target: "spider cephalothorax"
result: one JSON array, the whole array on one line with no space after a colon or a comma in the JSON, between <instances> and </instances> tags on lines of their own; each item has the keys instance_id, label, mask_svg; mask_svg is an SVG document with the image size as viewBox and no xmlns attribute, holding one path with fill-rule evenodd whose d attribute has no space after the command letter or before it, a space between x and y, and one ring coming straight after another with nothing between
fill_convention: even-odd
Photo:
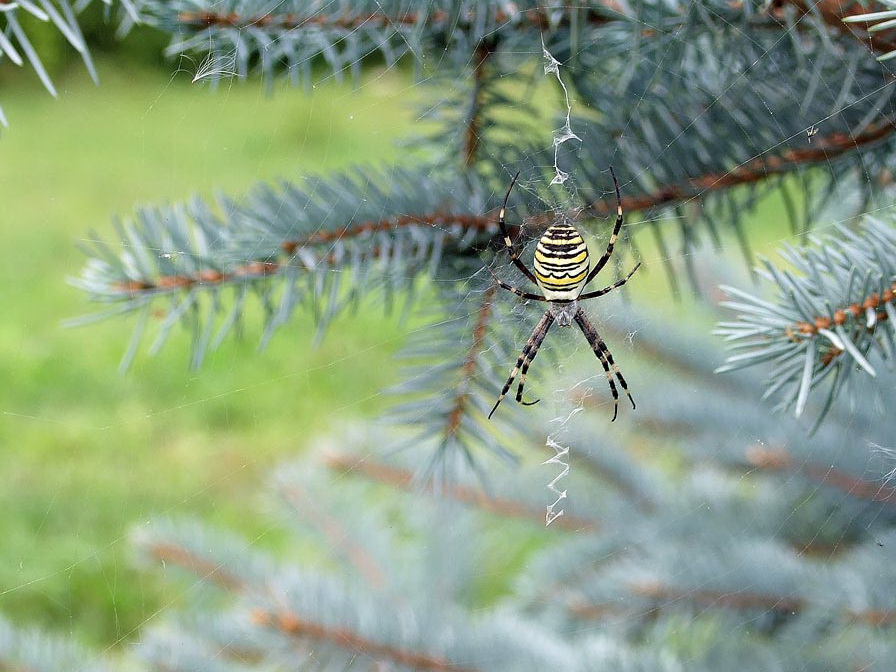
<instances>
[{"instance_id":1,"label":"spider cephalothorax","mask_svg":"<svg viewBox=\"0 0 896 672\"><path fill-rule=\"evenodd\" d=\"M548 303L548 308L524 347L489 416L491 418L519 372L521 378L515 400L527 406L538 402L522 402L527 371L550 327L556 321L558 326L571 326L574 321L581 330L604 368L614 401L614 421L618 410L618 393L614 379L618 380L634 408L635 404L630 394L625 380L615 363L609 350L579 305L578 301L602 296L625 284L639 267L639 262L624 278L600 290L581 293L611 258L616 239L624 221L619 184L611 167L617 202L617 218L605 252L592 269L586 244L580 233L572 223L562 220L551 225L538 241L534 257L534 273L523 264L510 238L505 221L506 207L510 194L519 175L514 176L499 214L498 223L504 238L504 243L512 262L527 278L538 286L543 294L534 294L522 291L500 280L489 270L500 286L524 298Z\"/></svg>"}]
</instances>

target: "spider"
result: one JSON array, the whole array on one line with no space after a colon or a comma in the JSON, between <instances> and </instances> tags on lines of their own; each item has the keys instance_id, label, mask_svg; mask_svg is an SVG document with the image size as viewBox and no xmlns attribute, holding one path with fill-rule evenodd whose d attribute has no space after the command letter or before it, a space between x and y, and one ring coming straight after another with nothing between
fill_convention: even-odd
<instances>
[{"instance_id":1,"label":"spider","mask_svg":"<svg viewBox=\"0 0 896 672\"><path fill-rule=\"evenodd\" d=\"M539 401L525 402L522 398L527 372L550 328L555 321L559 327L569 327L574 322L578 325L604 369L614 401L613 421L617 418L619 397L613 375L618 380L634 408L635 403L630 394L624 377L616 365L608 348L577 302L602 296L625 284L640 267L640 262L622 279L600 290L582 293L606 264L611 257L618 234L624 221L619 183L611 166L617 202L617 219L605 252L589 272L590 261L586 244L578 230L565 218L560 218L548 228L537 244L534 256L534 273L523 264L510 238L505 221L505 213L510 194L519 176L519 172L513 177L499 214L498 223L511 261L543 293L535 294L523 291L500 280L491 268L487 268L499 286L525 299L547 302L548 308L525 345L500 394L488 417L492 417L519 373L520 379L515 401L531 406Z\"/></svg>"}]
</instances>

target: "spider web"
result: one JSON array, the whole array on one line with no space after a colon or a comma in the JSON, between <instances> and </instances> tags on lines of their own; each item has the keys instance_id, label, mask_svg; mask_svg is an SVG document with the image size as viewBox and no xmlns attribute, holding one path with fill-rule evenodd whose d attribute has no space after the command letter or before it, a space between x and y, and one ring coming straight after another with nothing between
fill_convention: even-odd
<instances>
[{"instance_id":1,"label":"spider web","mask_svg":"<svg viewBox=\"0 0 896 672\"><path fill-rule=\"evenodd\" d=\"M135 619L132 605L128 618L118 622L118 613L133 596L119 593L119 583L132 582L148 594L158 591L155 579L116 564L128 553L122 550L112 561L93 563L128 546L129 528L148 529L142 518L179 515L217 516L215 500L239 501L238 511L221 515L228 527L245 514L243 502L254 503L264 473L308 444L319 440L329 447L343 442L333 425L366 424L364 418L377 415L390 401L382 391L384 370L393 369L389 359L405 337L405 328L371 317L370 305L357 317L340 323L318 351L310 351L310 336L297 346L291 336L276 338L269 351L259 356L240 344L225 347L208 365L219 383L203 383L203 375L186 372L181 349L153 360L142 360L124 382L111 382L113 368L106 357L89 369L61 368L65 376L88 375L93 387L109 387L117 392L94 402L108 403L111 410L84 419L75 413L78 386L61 379L46 385L64 401L44 407L31 386L17 399L6 396L4 415L17 438L30 447L35 435L49 435L41 445L71 442L70 452L49 459L50 464L65 463L65 474L74 473L71 464L78 461L78 446L121 445L120 451L109 451L104 461L115 468L111 476L74 477L84 491L77 495L61 480L40 489L37 519L25 500L9 501L6 510L35 524L39 541L53 547L52 532L65 523L79 530L67 540L81 542L73 552L60 554L55 568L24 579L7 578L7 585L0 589L0 612L14 621L35 622L53 631L62 620L79 633L78 638L101 642L95 660L125 646L153 624L173 621L195 598L220 567L215 566L194 580L147 599L146 613ZM170 133L160 140L170 154L165 163L189 162L188 151L202 152L201 143L193 142L202 129L189 123L193 109L201 109L202 123L222 122L231 114L240 118L230 131L241 160L252 165L260 179L277 179L298 148L310 156L303 172L346 165L369 139L370 132L353 130L356 120L373 116L384 126L401 99L423 87L387 69L374 72L354 93L347 87L328 100L311 95L312 102L297 114L293 110L295 91L278 91L273 103L263 96L261 87L233 111L227 100L240 98L238 83L216 92L212 107L197 98L181 99L176 78L161 84L140 104L142 143L130 137L126 143L135 146L149 176L154 160L150 146L160 142L153 116L159 114ZM693 306L687 297L673 304L660 271L666 259L661 252L646 248L642 260L650 278L631 290L630 303L606 301L588 309L590 315L600 315L597 326L627 377L640 408L633 412L622 403L617 427L609 427L609 403L604 392L605 375L579 333L552 330L526 384L532 389L552 390L540 405L547 408L544 441L548 456L536 471L545 510L545 524L553 528L569 518L567 502L589 494L567 480L572 475L568 456L577 450L577 422L594 405L606 415L607 431L594 442L598 452L608 442L625 442L625 432L639 421L639 412L661 402L649 394L653 377L679 378L675 364L662 357L646 364L636 356L640 339L658 341L655 313L674 321ZM432 571L424 579L408 569L403 587L418 591L415 597L450 593L474 572L451 545L466 549L479 530L459 511L454 519L425 510L443 525L444 538L426 537L410 524ZM201 155L193 167L193 181L180 173L164 181L165 189L152 190L150 178L111 206L104 201L97 218L115 209L126 213L135 200L185 199L184 189L209 191L222 183L238 190L246 177L226 173L227 153L216 151ZM174 487L159 498L160 483L139 492L146 504L127 509L124 493L108 493L112 504L92 500L89 487L139 467L150 447L160 450L171 464L154 468L178 473ZM557 79L565 95L566 123L544 142L554 150L552 186L565 191L559 201L574 199L577 177L564 171L562 145L580 139L570 121L576 106L563 81L563 65L541 44L545 77ZM338 519L340 491L354 493L345 474L317 489L310 488L304 511L319 528ZM703 270L704 294L711 294L718 280L744 286L745 271L706 247L691 254ZM260 515L258 521L235 526L247 536L249 548L263 552L284 545L281 521L271 522ZM30 363L32 376L39 378L39 357L30 353L29 336L21 325L34 324L35 315L20 305L11 314L20 326L13 331L13 349ZM414 566L404 555L391 556L376 545L385 542L368 531L368 538L353 527L363 528L369 518L349 509L347 526L363 540L371 557L392 557L393 567ZM291 417L297 404L332 386L346 391L328 398L325 414L321 409L301 410L297 426L277 425L274 416ZM775 444L777 428L767 437L754 435L752 426L734 414L728 444L754 442L763 449ZM184 63L194 82L229 73L231 60L210 59L199 64ZM92 514L75 514L76 504L90 511L122 505L121 517L105 518L100 536L90 532ZM522 345L533 324L533 306L519 305L510 314ZM47 349L57 349L47 360L61 366L63 355L78 350L74 341L43 341ZM106 624L94 630L79 630L87 619L81 601L107 609L98 618ZM283 104L278 113L283 120L267 134L258 131L265 126L259 119L267 105ZM14 568L32 563L35 557L15 546L3 563ZM75 584L95 570L102 575L85 598L79 600ZM364 661L376 669L384 669L360 643L346 670ZM844 511L872 529L873 521L863 512L851 513L853 501L848 493L841 496ZM892 462L892 441L879 439L876 456L883 463ZM416 505L403 503L382 516L388 522L408 513ZM489 550L509 566L514 551L496 544ZM732 640L738 627L750 626L752 617L734 617L729 624ZM488 669L495 661L482 652L469 663ZM797 236L773 233L764 250ZM311 653L308 663L326 669L333 662ZM695 383L682 378L680 385L687 394L701 394ZM592 256L601 252L602 239L587 237ZM179 106L182 112L166 116L157 111L170 103ZM706 576L707 587L728 570L722 566ZM540 579L543 585L562 575L560 566ZM11 174L0 172L0 184L20 183ZM686 355L699 359L701 344L684 349ZM695 474L702 488L717 474ZM401 135L400 125L415 121L398 115L395 135ZM316 90L335 84L326 76L314 85ZM108 601L97 598L96 585L108 590ZM310 320L301 319L303 338L311 331ZM866 466L870 475L882 470L871 459ZM25 128L25 120L12 118L13 129ZM662 63L656 64L656 77L668 75ZM536 44L530 54L520 54L521 61L540 52ZM540 185L522 183L519 188L535 191ZM410 330L427 329L412 318ZM654 607L644 607L637 615L648 617ZM823 120L811 120L810 129L823 127ZM178 255L179 249L165 249L159 255ZM54 323L37 323L55 334ZM33 155L49 155L51 148L33 151ZM364 459L348 471L362 472ZM59 262L74 272L77 262ZM63 189L71 205L78 197ZM348 151L340 138L349 135ZM316 416L337 419L329 424ZM380 86L387 94L371 93ZM878 399L887 404L886 390ZM32 223L41 216L30 212ZM183 478L190 471L199 478ZM336 435L336 439L311 439ZM225 142L216 136L213 145ZM103 639L113 629L114 637ZM312 558L316 551L304 550ZM46 605L60 605L56 611Z\"/></svg>"}]
</instances>

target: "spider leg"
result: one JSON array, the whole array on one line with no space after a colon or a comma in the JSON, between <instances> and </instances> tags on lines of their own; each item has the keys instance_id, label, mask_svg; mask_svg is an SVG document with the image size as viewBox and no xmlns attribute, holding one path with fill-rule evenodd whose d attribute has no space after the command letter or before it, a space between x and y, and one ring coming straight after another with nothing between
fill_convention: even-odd
<instances>
[{"instance_id":1,"label":"spider leg","mask_svg":"<svg viewBox=\"0 0 896 672\"><path fill-rule=\"evenodd\" d=\"M605 288L591 292L586 293L579 296L577 300L583 300L598 297L604 295L625 284L633 275L637 271L641 264L639 261L634 268L624 278Z\"/></svg>"},{"instance_id":2,"label":"spider leg","mask_svg":"<svg viewBox=\"0 0 896 672\"><path fill-rule=\"evenodd\" d=\"M614 415L611 421L615 421L618 410L618 393L610 372L610 367L631 402L633 409L637 408L629 391L624 377L615 363L609 350L593 326L587 318L583 311L580 307L573 317L591 346L594 352L604 367L614 400Z\"/></svg>"},{"instance_id":3,"label":"spider leg","mask_svg":"<svg viewBox=\"0 0 896 672\"><path fill-rule=\"evenodd\" d=\"M542 295L535 294L524 292L500 280L490 266L485 266L497 284L503 288L517 295L530 300L543 301L547 301L547 299Z\"/></svg>"},{"instance_id":4,"label":"spider leg","mask_svg":"<svg viewBox=\"0 0 896 672\"><path fill-rule=\"evenodd\" d=\"M621 372L615 363L609 349L601 339L599 342L599 346L601 346L606 359L609 363L615 375L629 399L634 411L636 405L629 391L625 380Z\"/></svg>"},{"instance_id":5,"label":"spider leg","mask_svg":"<svg viewBox=\"0 0 896 672\"><path fill-rule=\"evenodd\" d=\"M534 275L522 262L519 258L518 253L512 242L508 231L506 227L505 217L507 204L511 192L520 174L518 171L513 178L504 199L503 204L499 212L498 223L503 237L504 243L511 260L518 269L531 281L537 285L537 281Z\"/></svg>"},{"instance_id":6,"label":"spider leg","mask_svg":"<svg viewBox=\"0 0 896 672\"><path fill-rule=\"evenodd\" d=\"M540 343L530 352L529 357L523 363L520 373L520 380L516 396L516 401L522 405L529 406L537 404L541 399L538 399L528 402L522 399L525 382L529 367L537 354Z\"/></svg>"},{"instance_id":7,"label":"spider leg","mask_svg":"<svg viewBox=\"0 0 896 672\"><path fill-rule=\"evenodd\" d=\"M609 385L614 402L614 413L611 422L614 422L618 413L618 391L616 386L608 363L600 349L592 344L592 349L602 365Z\"/></svg>"},{"instance_id":8,"label":"spider leg","mask_svg":"<svg viewBox=\"0 0 896 672\"><path fill-rule=\"evenodd\" d=\"M528 369L528 365L534 357L538 350L555 318L548 310L543 316L525 345L498 398L488 417L490 419L506 395L521 368L525 366L526 371ZM522 384L517 399L519 401L521 397Z\"/></svg>"},{"instance_id":9,"label":"spider leg","mask_svg":"<svg viewBox=\"0 0 896 672\"><path fill-rule=\"evenodd\" d=\"M617 218L605 252L589 273L584 282L583 287L589 284L606 264L612 255L617 237L624 222L620 188L614 171L611 165L610 170L615 189L617 204Z\"/></svg>"}]
</instances>

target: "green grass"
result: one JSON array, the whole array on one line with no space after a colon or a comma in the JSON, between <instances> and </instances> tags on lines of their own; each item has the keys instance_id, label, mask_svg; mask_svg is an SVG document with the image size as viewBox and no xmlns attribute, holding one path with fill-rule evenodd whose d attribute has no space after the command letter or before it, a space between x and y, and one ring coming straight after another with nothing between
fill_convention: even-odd
<instances>
[{"instance_id":1,"label":"green grass","mask_svg":"<svg viewBox=\"0 0 896 672\"><path fill-rule=\"evenodd\" d=\"M372 308L333 326L340 335L311 350L312 324L307 315L298 316L258 355L256 331L222 346L197 373L188 369L188 338L177 332L158 357L148 358L145 347L127 375L116 373L132 322L121 320L75 329L62 328L62 320L95 310L65 279L78 273L85 259L74 245L92 228L109 237L112 216L130 214L136 204L175 201L219 189L237 198L257 181L326 171L357 162L394 160L398 154L392 140L407 133L415 113L406 103L410 81L394 71L371 73L358 90L334 83L309 92L281 86L270 97L257 82L211 88L189 84L189 78L100 63L101 87L95 87L79 68L56 79L61 99L53 100L30 78L16 78L2 89L2 101L11 126L0 138L2 319L0 323L0 471L3 481L0 498L0 612L20 625L33 624L105 647L119 642L177 597L153 572L139 573L129 555L128 530L157 515L194 515L244 531L261 544L276 543L257 516L246 516L271 465L303 451L312 439L349 421L374 416L387 402L376 392L396 379L391 356L401 342L402 327Z\"/></svg>"}]
</instances>

